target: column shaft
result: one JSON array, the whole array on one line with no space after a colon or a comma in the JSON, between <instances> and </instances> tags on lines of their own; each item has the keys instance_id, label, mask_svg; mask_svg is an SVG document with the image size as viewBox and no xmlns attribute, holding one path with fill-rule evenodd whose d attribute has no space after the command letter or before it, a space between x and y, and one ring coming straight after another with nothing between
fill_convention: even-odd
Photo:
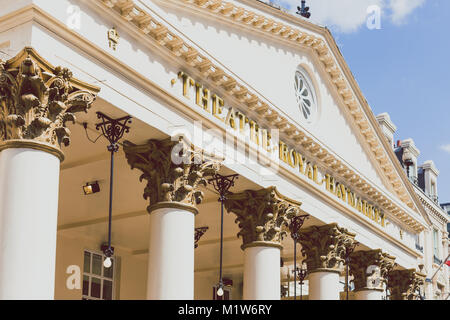
<instances>
[{"instance_id":1,"label":"column shaft","mask_svg":"<svg viewBox=\"0 0 450 320\"><path fill-rule=\"evenodd\" d=\"M193 300L194 294L194 215L191 211L173 208L162 208L153 210L150 214L150 224L149 257L147 291L147 299L162 300Z\"/></svg>"},{"instance_id":2,"label":"column shaft","mask_svg":"<svg viewBox=\"0 0 450 320\"><path fill-rule=\"evenodd\" d=\"M244 279L243 296L244 300L279 300L281 295L280 286L280 249L276 247L253 246L255 247L248 247L244 249Z\"/></svg>"},{"instance_id":3,"label":"column shaft","mask_svg":"<svg viewBox=\"0 0 450 320\"><path fill-rule=\"evenodd\" d=\"M314 272L309 274L308 278L309 282L309 300L340 300L339 272Z\"/></svg>"},{"instance_id":4,"label":"column shaft","mask_svg":"<svg viewBox=\"0 0 450 320\"><path fill-rule=\"evenodd\" d=\"M0 264L0 299L54 299L54 294L58 198L60 160L55 156L47 152L30 149L10 148L0 152Z\"/></svg>"},{"instance_id":5,"label":"column shaft","mask_svg":"<svg viewBox=\"0 0 450 320\"><path fill-rule=\"evenodd\" d=\"M382 290L369 289L371 290L364 290L356 291L355 294L355 300L382 300L382 296L383 292Z\"/></svg>"}]
</instances>

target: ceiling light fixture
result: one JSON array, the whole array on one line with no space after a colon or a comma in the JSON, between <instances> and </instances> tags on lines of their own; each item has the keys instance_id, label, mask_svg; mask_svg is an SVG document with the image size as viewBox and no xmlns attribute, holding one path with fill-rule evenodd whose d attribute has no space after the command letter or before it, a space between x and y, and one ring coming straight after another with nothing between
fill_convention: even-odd
<instances>
[{"instance_id":1,"label":"ceiling light fixture","mask_svg":"<svg viewBox=\"0 0 450 320\"><path fill-rule=\"evenodd\" d=\"M220 236L220 259L219 280L217 294L220 298L224 293L224 289L223 291L224 284L222 276L223 270L223 224L224 206L224 202L228 193L230 188L234 185L236 179L238 179L238 174L229 175L227 176L223 176L219 174L215 174L214 177L208 180L208 183L213 185L214 189L219 193L219 202L221 202L221 218L220 231L221 229Z\"/></svg>"},{"instance_id":2,"label":"ceiling light fixture","mask_svg":"<svg viewBox=\"0 0 450 320\"><path fill-rule=\"evenodd\" d=\"M113 188L114 160L114 155L119 149L119 140L123 137L124 133L129 133L130 127L126 124L131 123L131 116L127 116L117 119L113 119L106 115L100 112L97 112L97 118L102 121L96 124L96 129L101 130L103 135L110 143L107 148L111 155L110 166L110 180L109 209L108 232L108 244L104 252L107 258L105 259L104 264L105 268L109 268L112 264L110 257L114 255L114 250L111 246L112 213Z\"/></svg>"}]
</instances>

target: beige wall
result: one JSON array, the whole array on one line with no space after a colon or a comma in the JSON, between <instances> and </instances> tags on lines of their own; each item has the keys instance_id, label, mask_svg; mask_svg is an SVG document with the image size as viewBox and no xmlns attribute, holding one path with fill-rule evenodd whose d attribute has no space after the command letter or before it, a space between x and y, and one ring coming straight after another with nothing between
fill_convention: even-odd
<instances>
[{"instance_id":1,"label":"beige wall","mask_svg":"<svg viewBox=\"0 0 450 320\"><path fill-rule=\"evenodd\" d=\"M71 275L65 272L70 265L76 265L80 267L81 273L81 288L82 286L82 280L84 252L85 249L99 251L99 244L93 241L72 235L63 234L59 231L57 241L56 271L55 282L55 299L60 300L80 300L82 297L82 289L69 289L66 284L67 280ZM132 256L129 252L115 248L118 263L115 274L115 299L126 300L142 300L146 298L147 271L147 255L142 255ZM218 281L218 270L216 271L201 271L195 273L195 299L206 300L212 300L212 288ZM238 300L242 299L242 277L226 275L225 276L233 279L232 300Z\"/></svg>"},{"instance_id":2,"label":"beige wall","mask_svg":"<svg viewBox=\"0 0 450 320\"><path fill-rule=\"evenodd\" d=\"M80 300L82 296L82 289L68 289L66 283L70 275L65 272L70 265L76 265L80 267L81 273L81 286L82 288L82 280L84 249L99 251L99 244L80 237L72 237L58 232L57 243L55 286L55 299L62 300L70 299L73 300ZM115 275L115 298L123 300L132 299L145 299L147 276L147 265L146 258L132 256L130 253L116 249L116 257L118 257L118 263Z\"/></svg>"}]
</instances>

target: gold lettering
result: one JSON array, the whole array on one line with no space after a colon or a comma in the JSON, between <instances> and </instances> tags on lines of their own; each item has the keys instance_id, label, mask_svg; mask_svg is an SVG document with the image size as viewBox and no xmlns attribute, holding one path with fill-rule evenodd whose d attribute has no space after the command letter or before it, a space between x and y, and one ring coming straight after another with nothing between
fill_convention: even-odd
<instances>
[{"instance_id":1,"label":"gold lettering","mask_svg":"<svg viewBox=\"0 0 450 320\"><path fill-rule=\"evenodd\" d=\"M210 90L203 87L203 85L194 81L190 76L180 70L177 77L182 79L182 92L184 97L190 99L191 88L195 88L195 103L207 112L211 112L213 116L237 131L238 127L240 134L245 135L248 123L250 140L258 145L261 145L264 150L271 152L276 150L273 144L271 135L267 129L260 128L256 121L251 120L243 113L232 108L228 109L226 117L223 116L224 104L224 100L215 94L211 95ZM279 141L279 159L293 168L298 168L298 171L319 185L326 184L326 190L335 195L340 199L385 228L385 216L378 208L359 197L343 184L336 182L335 178L328 174L322 179L319 178L320 173L317 165L311 163L293 148L289 148L284 142ZM176 84L176 79L172 79L172 85ZM210 111L210 102L212 109Z\"/></svg>"},{"instance_id":2,"label":"gold lettering","mask_svg":"<svg viewBox=\"0 0 450 320\"><path fill-rule=\"evenodd\" d=\"M199 83L195 83L195 101L197 105L203 108L203 107L200 103L201 99L201 95L202 85Z\"/></svg>"},{"instance_id":3,"label":"gold lettering","mask_svg":"<svg viewBox=\"0 0 450 320\"><path fill-rule=\"evenodd\" d=\"M262 141L262 145L263 149L269 152L270 152L270 141L271 137L270 135L266 129L261 129Z\"/></svg>"},{"instance_id":4,"label":"gold lettering","mask_svg":"<svg viewBox=\"0 0 450 320\"><path fill-rule=\"evenodd\" d=\"M259 145L259 126L255 121L251 120L249 120L250 130L250 140Z\"/></svg>"},{"instance_id":5,"label":"gold lettering","mask_svg":"<svg viewBox=\"0 0 450 320\"><path fill-rule=\"evenodd\" d=\"M222 113L223 108L224 104L224 100L216 95L217 94L213 94L212 97L212 115L223 122L224 121L223 117L219 117Z\"/></svg>"},{"instance_id":6,"label":"gold lettering","mask_svg":"<svg viewBox=\"0 0 450 320\"><path fill-rule=\"evenodd\" d=\"M191 87L195 85L195 81L189 76L183 72L179 72L178 77L183 79L183 96L184 96L189 99L190 99L189 90Z\"/></svg>"},{"instance_id":7,"label":"gold lettering","mask_svg":"<svg viewBox=\"0 0 450 320\"><path fill-rule=\"evenodd\" d=\"M297 165L297 155L296 157L297 151L296 153L295 149L290 149L289 154L288 160L288 164L293 168L295 168Z\"/></svg>"},{"instance_id":8,"label":"gold lettering","mask_svg":"<svg viewBox=\"0 0 450 320\"><path fill-rule=\"evenodd\" d=\"M363 204L361 199L359 198L357 198L357 210L362 213L363 211Z\"/></svg>"},{"instance_id":9,"label":"gold lettering","mask_svg":"<svg viewBox=\"0 0 450 320\"><path fill-rule=\"evenodd\" d=\"M346 201L346 188L343 184L337 183L336 186L336 196L340 199L344 201Z\"/></svg>"},{"instance_id":10,"label":"gold lettering","mask_svg":"<svg viewBox=\"0 0 450 320\"><path fill-rule=\"evenodd\" d=\"M210 92L208 89L203 89L202 93L203 92L201 100L201 105L205 111L210 112L209 108Z\"/></svg>"},{"instance_id":11,"label":"gold lettering","mask_svg":"<svg viewBox=\"0 0 450 320\"><path fill-rule=\"evenodd\" d=\"M198 83L195 83L196 100L196 104L205 110L209 112L209 108L208 103L209 105L210 91L207 89L202 87L202 85Z\"/></svg>"},{"instance_id":12,"label":"gold lettering","mask_svg":"<svg viewBox=\"0 0 450 320\"><path fill-rule=\"evenodd\" d=\"M356 208L357 206L356 196L351 190L347 188L347 195L348 203L351 207Z\"/></svg>"},{"instance_id":13,"label":"gold lettering","mask_svg":"<svg viewBox=\"0 0 450 320\"><path fill-rule=\"evenodd\" d=\"M233 108L229 108L228 113L226 119L226 124L228 124L231 128L236 129L235 112Z\"/></svg>"},{"instance_id":14,"label":"gold lettering","mask_svg":"<svg viewBox=\"0 0 450 320\"><path fill-rule=\"evenodd\" d=\"M322 180L326 182L326 187L327 191L332 192L330 193L334 194L336 193L335 186L335 180L331 175L327 174L326 173L325 178L326 179Z\"/></svg>"},{"instance_id":15,"label":"gold lettering","mask_svg":"<svg viewBox=\"0 0 450 320\"><path fill-rule=\"evenodd\" d=\"M280 160L286 163L288 163L288 150L287 146L284 142L280 141L279 144L279 156Z\"/></svg>"},{"instance_id":16,"label":"gold lettering","mask_svg":"<svg viewBox=\"0 0 450 320\"><path fill-rule=\"evenodd\" d=\"M313 180L314 178L314 174L313 165L312 167L311 163L308 163L306 167L305 174L309 179Z\"/></svg>"},{"instance_id":17,"label":"gold lettering","mask_svg":"<svg viewBox=\"0 0 450 320\"><path fill-rule=\"evenodd\" d=\"M314 165L313 168L313 179L316 184L321 185L323 184L323 180L319 182L318 177L318 169L317 165Z\"/></svg>"},{"instance_id":18,"label":"gold lettering","mask_svg":"<svg viewBox=\"0 0 450 320\"><path fill-rule=\"evenodd\" d=\"M373 206L369 204L367 204L367 215L370 219L374 220L373 210Z\"/></svg>"},{"instance_id":19,"label":"gold lettering","mask_svg":"<svg viewBox=\"0 0 450 320\"><path fill-rule=\"evenodd\" d=\"M298 168L300 173L304 174L304 163L303 156L299 153L296 154L297 158Z\"/></svg>"},{"instance_id":20,"label":"gold lettering","mask_svg":"<svg viewBox=\"0 0 450 320\"><path fill-rule=\"evenodd\" d=\"M367 216L368 215L367 212L367 201L363 200L362 203L362 213Z\"/></svg>"},{"instance_id":21,"label":"gold lettering","mask_svg":"<svg viewBox=\"0 0 450 320\"><path fill-rule=\"evenodd\" d=\"M235 113L239 120L239 130L242 135L244 132L246 122L248 121L246 116L242 113L238 111Z\"/></svg>"},{"instance_id":22,"label":"gold lettering","mask_svg":"<svg viewBox=\"0 0 450 320\"><path fill-rule=\"evenodd\" d=\"M373 211L374 216L373 220L378 223L381 223L379 222L380 218L380 212L378 208L374 208Z\"/></svg>"}]
</instances>

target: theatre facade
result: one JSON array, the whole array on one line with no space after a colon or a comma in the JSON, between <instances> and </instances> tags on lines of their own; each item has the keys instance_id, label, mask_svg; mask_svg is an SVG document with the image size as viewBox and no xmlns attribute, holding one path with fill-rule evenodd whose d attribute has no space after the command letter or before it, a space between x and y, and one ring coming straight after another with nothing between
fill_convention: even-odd
<instances>
[{"instance_id":1,"label":"theatre facade","mask_svg":"<svg viewBox=\"0 0 450 320\"><path fill-rule=\"evenodd\" d=\"M0 53L2 57L0 87L0 299L223 299L384 300L447 299L449 290L447 214L437 203L438 171L431 160L419 166L417 159L419 152L411 138L395 144L395 127L388 114L374 115L328 29L255 0L21 0L0 2Z\"/></svg>"}]
</instances>

